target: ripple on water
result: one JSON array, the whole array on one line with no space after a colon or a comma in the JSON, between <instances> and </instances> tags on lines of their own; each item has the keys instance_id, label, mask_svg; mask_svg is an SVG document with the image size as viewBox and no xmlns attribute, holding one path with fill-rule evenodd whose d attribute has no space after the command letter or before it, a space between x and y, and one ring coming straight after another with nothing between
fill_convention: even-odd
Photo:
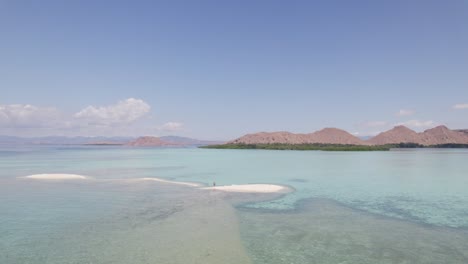
<instances>
[{"instance_id":1,"label":"ripple on water","mask_svg":"<svg viewBox=\"0 0 468 264\"><path fill-rule=\"evenodd\" d=\"M448 263L461 264L468 263L468 230L445 228L418 224L372 214L350 208L329 200L310 199L302 202L300 209L288 212L257 210L240 210L241 228L242 238L254 263L260 264L293 263L354 263L358 264L391 263L435 263Z\"/></svg>"}]
</instances>

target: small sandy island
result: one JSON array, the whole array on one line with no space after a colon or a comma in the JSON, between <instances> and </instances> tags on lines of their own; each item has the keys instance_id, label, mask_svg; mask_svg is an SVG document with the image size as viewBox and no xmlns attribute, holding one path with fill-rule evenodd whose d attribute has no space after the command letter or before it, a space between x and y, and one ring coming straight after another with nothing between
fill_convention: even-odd
<instances>
[{"instance_id":1,"label":"small sandy island","mask_svg":"<svg viewBox=\"0 0 468 264\"><path fill-rule=\"evenodd\" d=\"M224 186L206 187L201 189L212 190L216 190L228 192L254 193L272 193L289 192L292 190L291 189L285 186L269 184L246 184L242 185L228 185Z\"/></svg>"},{"instance_id":2,"label":"small sandy island","mask_svg":"<svg viewBox=\"0 0 468 264\"><path fill-rule=\"evenodd\" d=\"M22 178L38 180L83 180L90 179L90 177L81 175L71 174L34 174L36 175L31 175L23 177L20 178Z\"/></svg>"},{"instance_id":3,"label":"small sandy island","mask_svg":"<svg viewBox=\"0 0 468 264\"><path fill-rule=\"evenodd\" d=\"M193 187L202 187L199 189L206 190L217 190L226 192L249 193L287 193L292 191L292 189L288 187L280 185L268 184L253 184L231 185L220 186L208 187L203 187L204 185L196 183L174 181L157 178L140 178L136 179L132 179L132 181L152 181L170 184L181 185Z\"/></svg>"}]
</instances>

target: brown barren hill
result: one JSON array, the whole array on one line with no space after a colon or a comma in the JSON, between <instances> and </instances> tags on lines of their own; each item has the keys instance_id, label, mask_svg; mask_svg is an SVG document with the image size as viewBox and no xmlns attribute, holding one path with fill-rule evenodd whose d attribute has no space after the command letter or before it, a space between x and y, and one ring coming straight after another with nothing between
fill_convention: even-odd
<instances>
[{"instance_id":1,"label":"brown barren hill","mask_svg":"<svg viewBox=\"0 0 468 264\"><path fill-rule=\"evenodd\" d=\"M368 142L374 145L394 144L403 143L415 143L427 146L431 145L452 144L468 144L468 135L462 132L448 129L446 126L438 126L434 128L423 131L425 132L418 133L406 127L402 126L398 126L388 131L383 132L373 138L369 139Z\"/></svg>"},{"instance_id":2,"label":"brown barren hill","mask_svg":"<svg viewBox=\"0 0 468 264\"><path fill-rule=\"evenodd\" d=\"M434 128L426 130L422 133L420 133L421 139L421 144L426 145L431 145L448 144L452 143L453 144L468 144L468 137L465 133L453 130L448 129L447 127L442 125L443 126L438 126Z\"/></svg>"},{"instance_id":3,"label":"brown barren hill","mask_svg":"<svg viewBox=\"0 0 468 264\"><path fill-rule=\"evenodd\" d=\"M416 143L420 144L421 140L418 133L404 126L397 126L392 129L381 133L374 137L368 140L369 143L373 145L397 144L400 143Z\"/></svg>"},{"instance_id":4,"label":"brown barren hill","mask_svg":"<svg viewBox=\"0 0 468 264\"><path fill-rule=\"evenodd\" d=\"M164 141L157 137L149 136L143 136L145 137L140 137L126 144L127 146L142 147L146 147L165 146L172 146L181 145L176 143Z\"/></svg>"},{"instance_id":5,"label":"brown barren hill","mask_svg":"<svg viewBox=\"0 0 468 264\"><path fill-rule=\"evenodd\" d=\"M357 145L364 145L368 144L368 143L358 138L344 130L339 129L335 128L326 128L306 135L306 143L319 143L326 144Z\"/></svg>"},{"instance_id":6,"label":"brown barren hill","mask_svg":"<svg viewBox=\"0 0 468 264\"><path fill-rule=\"evenodd\" d=\"M303 143L304 138L304 134L296 134L288 132L258 132L260 133L248 134L227 143L232 144L272 144L276 143L289 144L299 144Z\"/></svg>"},{"instance_id":7,"label":"brown barren hill","mask_svg":"<svg viewBox=\"0 0 468 264\"><path fill-rule=\"evenodd\" d=\"M335 128L326 128L319 131L307 134L296 134L288 132L263 132L246 135L227 143L232 144L272 144L276 143L287 144L311 144L315 143L330 144L339 144L366 145L367 143L343 130Z\"/></svg>"}]
</instances>

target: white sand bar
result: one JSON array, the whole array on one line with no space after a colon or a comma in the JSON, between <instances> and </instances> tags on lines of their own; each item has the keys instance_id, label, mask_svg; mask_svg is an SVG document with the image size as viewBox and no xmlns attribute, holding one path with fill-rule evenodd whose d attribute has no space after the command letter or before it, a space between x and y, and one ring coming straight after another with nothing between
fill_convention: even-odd
<instances>
[{"instance_id":1,"label":"white sand bar","mask_svg":"<svg viewBox=\"0 0 468 264\"><path fill-rule=\"evenodd\" d=\"M136 178L138 179L133 179L131 180L140 181L152 181L164 183L171 184L181 185L195 187L199 187L203 186L201 184L186 182L173 181L157 178Z\"/></svg>"},{"instance_id":2,"label":"white sand bar","mask_svg":"<svg viewBox=\"0 0 468 264\"><path fill-rule=\"evenodd\" d=\"M270 193L285 192L289 192L290 188L285 187L285 186L269 184L247 184L243 185L228 185L224 186L206 187L201 189L214 190L216 190L230 192L254 193Z\"/></svg>"},{"instance_id":3,"label":"white sand bar","mask_svg":"<svg viewBox=\"0 0 468 264\"><path fill-rule=\"evenodd\" d=\"M90 179L90 177L85 176L81 175L71 174L34 174L36 175L31 175L23 177L22 178L38 180L83 180Z\"/></svg>"}]
</instances>

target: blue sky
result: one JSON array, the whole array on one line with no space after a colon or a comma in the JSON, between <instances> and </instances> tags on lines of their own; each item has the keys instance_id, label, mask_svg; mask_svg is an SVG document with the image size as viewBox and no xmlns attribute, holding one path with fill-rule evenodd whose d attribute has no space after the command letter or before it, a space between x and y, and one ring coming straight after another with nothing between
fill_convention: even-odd
<instances>
[{"instance_id":1,"label":"blue sky","mask_svg":"<svg viewBox=\"0 0 468 264\"><path fill-rule=\"evenodd\" d=\"M112 1L38 1L0 0L0 134L31 136L40 135L156 135L174 134L209 139L231 139L250 132L288 130L294 132L309 132L325 127L338 127L360 135L374 134L398 124L421 130L440 124L455 128L468 128L468 0L435 1L426 0L398 1Z\"/></svg>"}]
</instances>

